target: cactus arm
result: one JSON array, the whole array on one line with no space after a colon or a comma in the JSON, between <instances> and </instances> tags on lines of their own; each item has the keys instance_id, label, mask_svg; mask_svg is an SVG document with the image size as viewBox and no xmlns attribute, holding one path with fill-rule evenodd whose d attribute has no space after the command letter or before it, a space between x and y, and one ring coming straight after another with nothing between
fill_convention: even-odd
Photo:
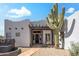
<instances>
[{"instance_id":1,"label":"cactus arm","mask_svg":"<svg viewBox=\"0 0 79 59\"><path fill-rule=\"evenodd\" d=\"M61 14L59 18L58 21L59 19L59 24L58 28L60 31L63 24L63 19L60 18L62 17Z\"/></svg>"},{"instance_id":2,"label":"cactus arm","mask_svg":"<svg viewBox=\"0 0 79 59\"><path fill-rule=\"evenodd\" d=\"M55 14L56 22L58 22L58 4L56 3L54 8L55 10Z\"/></svg>"},{"instance_id":3,"label":"cactus arm","mask_svg":"<svg viewBox=\"0 0 79 59\"><path fill-rule=\"evenodd\" d=\"M58 4L55 4L53 8L51 10L51 14L53 18L54 23L55 22L58 22Z\"/></svg>"},{"instance_id":4,"label":"cactus arm","mask_svg":"<svg viewBox=\"0 0 79 59\"><path fill-rule=\"evenodd\" d=\"M51 20L48 16L47 21L47 25L50 27L48 28L55 29L57 28L54 23L53 25L50 21Z\"/></svg>"},{"instance_id":5,"label":"cactus arm","mask_svg":"<svg viewBox=\"0 0 79 59\"><path fill-rule=\"evenodd\" d=\"M65 8L63 6L62 11L62 13L60 15L58 21L59 19L59 27L58 25L59 30L60 30L64 22L64 20Z\"/></svg>"},{"instance_id":6,"label":"cactus arm","mask_svg":"<svg viewBox=\"0 0 79 59\"><path fill-rule=\"evenodd\" d=\"M49 24L54 28L52 29L56 29L57 28L56 24L57 23L53 21L54 19L48 16L48 19L47 17Z\"/></svg>"}]
</instances>

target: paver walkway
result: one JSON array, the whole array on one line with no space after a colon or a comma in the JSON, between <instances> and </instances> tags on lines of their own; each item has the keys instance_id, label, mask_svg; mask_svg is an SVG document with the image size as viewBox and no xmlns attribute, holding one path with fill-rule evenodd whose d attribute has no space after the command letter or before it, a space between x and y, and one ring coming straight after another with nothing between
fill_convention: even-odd
<instances>
[{"instance_id":1,"label":"paver walkway","mask_svg":"<svg viewBox=\"0 0 79 59\"><path fill-rule=\"evenodd\" d=\"M17 56L31 56L31 55L39 50L39 48L28 48L30 49L25 51L19 55Z\"/></svg>"},{"instance_id":2,"label":"paver walkway","mask_svg":"<svg viewBox=\"0 0 79 59\"><path fill-rule=\"evenodd\" d=\"M69 51L67 50L61 49L49 48L22 48L22 53L18 56L70 56Z\"/></svg>"},{"instance_id":3,"label":"paver walkway","mask_svg":"<svg viewBox=\"0 0 79 59\"><path fill-rule=\"evenodd\" d=\"M70 55L68 50L61 49L49 48L40 48L39 51L38 51L31 55L34 56L69 56Z\"/></svg>"},{"instance_id":4,"label":"paver walkway","mask_svg":"<svg viewBox=\"0 0 79 59\"><path fill-rule=\"evenodd\" d=\"M21 51L22 53L27 51L32 48L21 48Z\"/></svg>"}]
</instances>

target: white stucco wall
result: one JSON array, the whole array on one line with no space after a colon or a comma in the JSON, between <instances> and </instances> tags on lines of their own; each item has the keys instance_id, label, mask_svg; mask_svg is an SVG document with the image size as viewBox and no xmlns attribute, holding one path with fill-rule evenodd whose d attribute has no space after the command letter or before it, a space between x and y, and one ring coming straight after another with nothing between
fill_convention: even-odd
<instances>
[{"instance_id":1,"label":"white stucco wall","mask_svg":"<svg viewBox=\"0 0 79 59\"><path fill-rule=\"evenodd\" d=\"M50 41L52 45L52 35L51 30L43 30L43 44L45 44L45 39L46 41L45 36L45 34L48 33L50 34Z\"/></svg>"},{"instance_id":2,"label":"white stucco wall","mask_svg":"<svg viewBox=\"0 0 79 59\"><path fill-rule=\"evenodd\" d=\"M70 16L68 17L67 18L68 22L67 27L68 30L66 31L69 32L69 33L65 34L66 38L65 36L65 49L68 49L70 47L70 43L71 41L75 42L79 42L79 11L76 12ZM75 20L73 28L71 30L69 29L71 28L72 24L74 18ZM70 32L68 31L70 30L70 31Z\"/></svg>"},{"instance_id":3,"label":"white stucco wall","mask_svg":"<svg viewBox=\"0 0 79 59\"><path fill-rule=\"evenodd\" d=\"M5 20L5 34L9 32L10 34L11 32L11 38L14 39L15 39L15 46L29 47L30 45L30 34L29 21L23 20L25 21L20 21L12 22L14 21ZM15 35L16 32L20 32L20 37L16 37L16 33ZM9 30L9 26L11 29L12 30ZM15 29L16 27L17 29L18 30ZM21 29L22 27L23 29L24 30Z\"/></svg>"}]
</instances>

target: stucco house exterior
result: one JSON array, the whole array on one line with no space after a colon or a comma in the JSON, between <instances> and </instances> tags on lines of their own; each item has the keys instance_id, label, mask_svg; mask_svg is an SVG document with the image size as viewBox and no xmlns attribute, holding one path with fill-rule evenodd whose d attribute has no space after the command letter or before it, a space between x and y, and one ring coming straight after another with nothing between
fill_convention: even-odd
<instances>
[{"instance_id":1,"label":"stucco house exterior","mask_svg":"<svg viewBox=\"0 0 79 59\"><path fill-rule=\"evenodd\" d=\"M28 20L18 21L14 22L16 21L5 20L5 37L8 39L15 39L15 46L29 47L33 45L34 44L51 44L49 45L54 44L53 36L53 32L47 25L47 21L46 20L36 21L35 22L33 21ZM65 22L63 23L65 23L64 30L64 34L65 44L64 48L67 49L69 48L72 41L75 42L79 42L79 11L76 12L68 17L65 18ZM60 40L60 45L62 45L61 42Z\"/></svg>"},{"instance_id":2,"label":"stucco house exterior","mask_svg":"<svg viewBox=\"0 0 79 59\"><path fill-rule=\"evenodd\" d=\"M18 21L14 22L16 21L5 20L5 35L6 39L15 39L15 46L28 47L32 46L34 44L51 44L49 45L54 44L53 39L53 32L47 25L46 20L39 21L35 21L34 23L34 21L32 22L28 20Z\"/></svg>"}]
</instances>

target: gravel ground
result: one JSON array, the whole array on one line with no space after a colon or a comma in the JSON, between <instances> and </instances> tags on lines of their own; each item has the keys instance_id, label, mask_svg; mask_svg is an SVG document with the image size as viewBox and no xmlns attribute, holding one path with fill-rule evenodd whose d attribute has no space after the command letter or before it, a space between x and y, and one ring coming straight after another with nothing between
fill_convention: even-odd
<instances>
[{"instance_id":1,"label":"gravel ground","mask_svg":"<svg viewBox=\"0 0 79 59\"><path fill-rule=\"evenodd\" d=\"M70 56L69 52L70 51L61 49L49 48L40 48L38 51L31 55L34 56Z\"/></svg>"}]
</instances>

